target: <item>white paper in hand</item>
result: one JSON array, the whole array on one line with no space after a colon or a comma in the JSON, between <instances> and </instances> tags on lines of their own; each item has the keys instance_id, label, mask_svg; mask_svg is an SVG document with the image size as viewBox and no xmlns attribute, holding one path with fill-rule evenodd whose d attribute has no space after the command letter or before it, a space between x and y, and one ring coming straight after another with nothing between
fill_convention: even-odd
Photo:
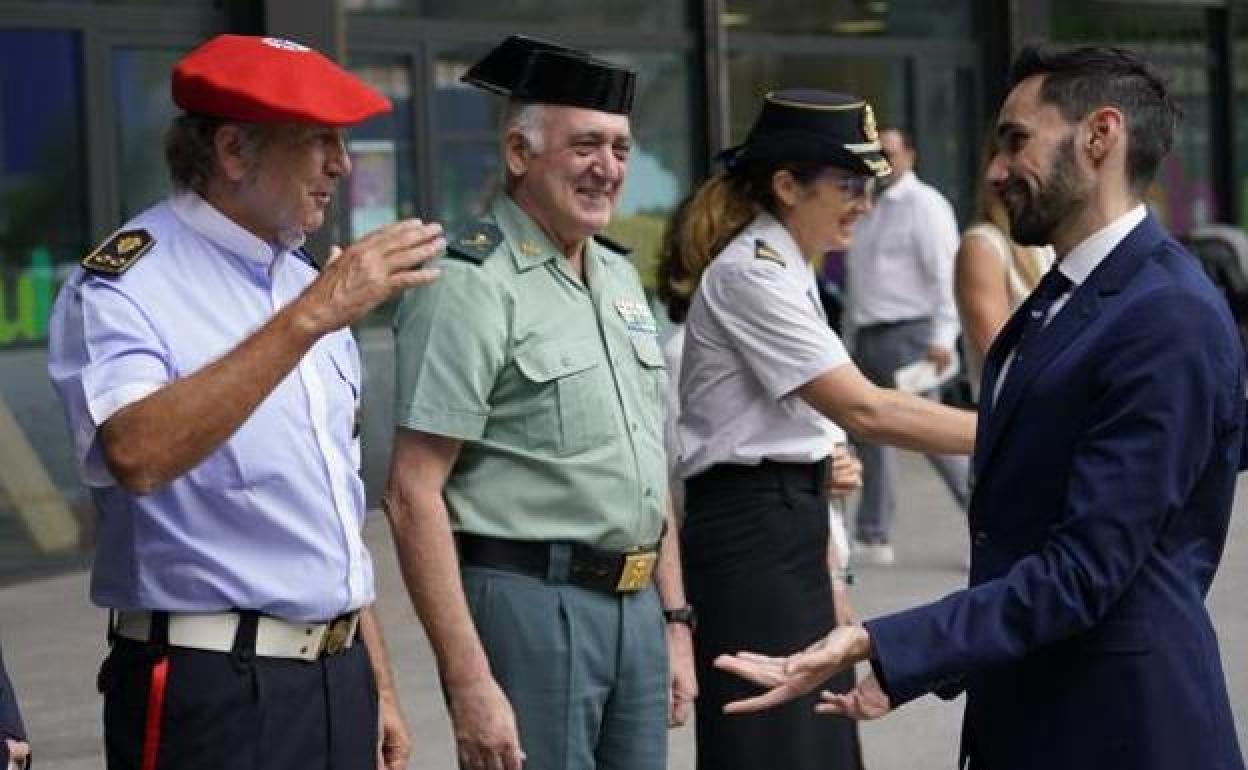
<instances>
[{"instance_id":1,"label":"white paper in hand","mask_svg":"<svg viewBox=\"0 0 1248 770\"><path fill-rule=\"evenodd\" d=\"M914 394L923 394L936 389L951 381L959 371L960 361L957 353L951 353L948 364L942 369L938 370L933 362L925 358L898 368L893 375L897 389Z\"/></svg>"}]
</instances>

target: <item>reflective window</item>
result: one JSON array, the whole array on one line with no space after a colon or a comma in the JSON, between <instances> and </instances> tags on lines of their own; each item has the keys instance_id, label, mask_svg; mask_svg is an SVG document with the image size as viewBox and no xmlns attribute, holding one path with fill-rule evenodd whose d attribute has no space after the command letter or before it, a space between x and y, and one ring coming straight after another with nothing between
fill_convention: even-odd
<instances>
[{"instance_id":1,"label":"reflective window","mask_svg":"<svg viewBox=\"0 0 1248 770\"><path fill-rule=\"evenodd\" d=\"M0 349L43 342L47 335L46 322L56 287L55 267L80 259L88 245L87 184L84 156L80 38L69 31L0 29Z\"/></svg>"},{"instance_id":2,"label":"reflective window","mask_svg":"<svg viewBox=\"0 0 1248 770\"><path fill-rule=\"evenodd\" d=\"M1127 48L1143 56L1167 78L1171 93L1184 111L1173 150L1162 163L1156 183L1149 191L1149 200L1168 228L1180 234L1213 220L1217 208L1212 176L1213 152L1210 139L1212 122L1205 14L1203 9L1147 6L1084 0L1053 0L1053 39L1066 43L1113 44Z\"/></svg>"},{"instance_id":3,"label":"reflective window","mask_svg":"<svg viewBox=\"0 0 1248 770\"><path fill-rule=\"evenodd\" d=\"M726 0L721 22L730 31L816 35L913 37L962 39L975 36L974 0L822 0L818 3L807 0Z\"/></svg>"},{"instance_id":4,"label":"reflective window","mask_svg":"<svg viewBox=\"0 0 1248 770\"><path fill-rule=\"evenodd\" d=\"M115 127L118 149L120 221L129 219L166 196L170 188L164 154L164 137L172 119L180 112L170 97L171 68L186 51L181 49L117 48L113 56L113 88L116 104Z\"/></svg>"},{"instance_id":5,"label":"reflective window","mask_svg":"<svg viewBox=\"0 0 1248 770\"><path fill-rule=\"evenodd\" d=\"M346 190L350 202L349 229L352 241L381 226L402 218L416 216L415 192L418 170L415 165L411 140L413 135L412 106L409 60L404 56L377 56L357 55L352 57L350 64L352 71L389 98L394 104L393 111L352 128L348 135L353 168Z\"/></svg>"},{"instance_id":6,"label":"reflective window","mask_svg":"<svg viewBox=\"0 0 1248 770\"><path fill-rule=\"evenodd\" d=\"M88 249L87 184L83 138L83 92L80 36L73 31L2 29L0 33L0 582L22 575L35 566L55 567L75 558L79 543L85 540L80 522L90 520L90 504L77 482L65 424L46 375L47 318L61 277Z\"/></svg>"},{"instance_id":7,"label":"reflective window","mask_svg":"<svg viewBox=\"0 0 1248 770\"><path fill-rule=\"evenodd\" d=\"M902 58L818 55L777 55L768 53L734 52L729 57L730 138L733 144L744 140L767 91L789 87L807 87L849 93L866 98L874 108L879 128L900 127L910 130L918 152L916 174L945 194L963 219L970 214L973 183L969 171L975 167L977 133L973 69L946 62L925 62L912 83L906 65ZM907 112L912 101L917 114Z\"/></svg>"},{"instance_id":8,"label":"reflective window","mask_svg":"<svg viewBox=\"0 0 1248 770\"><path fill-rule=\"evenodd\" d=\"M667 29L686 26L690 21L692 4L683 0L617 0L589 2L585 0L512 0L503 4L495 0L345 0L344 5L349 12L416 16L435 19L474 20L497 22L535 22L596 25L613 28L644 28Z\"/></svg>"}]
</instances>

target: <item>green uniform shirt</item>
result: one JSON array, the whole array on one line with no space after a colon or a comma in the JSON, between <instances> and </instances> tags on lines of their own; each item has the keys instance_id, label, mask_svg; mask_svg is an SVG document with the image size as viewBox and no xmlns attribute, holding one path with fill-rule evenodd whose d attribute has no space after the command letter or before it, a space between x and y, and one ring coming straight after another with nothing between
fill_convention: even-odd
<instances>
[{"instance_id":1,"label":"green uniform shirt","mask_svg":"<svg viewBox=\"0 0 1248 770\"><path fill-rule=\"evenodd\" d=\"M500 196L479 226L451 238L439 280L407 292L397 315L396 421L405 428L464 440L461 453L444 490L454 530L522 540L567 540L619 551L655 543L660 535L667 491L663 436L666 373L655 326L634 267L626 257L591 239L585 246L584 264L588 287L578 281L566 259L510 197Z\"/></svg>"}]
</instances>

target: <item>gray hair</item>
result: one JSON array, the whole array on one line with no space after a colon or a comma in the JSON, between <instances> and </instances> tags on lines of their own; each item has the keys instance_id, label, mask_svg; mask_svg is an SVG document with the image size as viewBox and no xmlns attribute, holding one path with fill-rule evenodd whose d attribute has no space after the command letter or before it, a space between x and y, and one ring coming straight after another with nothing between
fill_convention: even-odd
<instances>
[{"instance_id":1,"label":"gray hair","mask_svg":"<svg viewBox=\"0 0 1248 770\"><path fill-rule=\"evenodd\" d=\"M545 148L545 128L546 116L544 104L525 100L513 99L508 102L503 120L502 139L505 145L507 137L514 132L521 135L532 152L539 155ZM516 181L508 168L504 165L506 187L509 191Z\"/></svg>"},{"instance_id":2,"label":"gray hair","mask_svg":"<svg viewBox=\"0 0 1248 770\"><path fill-rule=\"evenodd\" d=\"M224 125L230 124L238 127L242 143L242 155L251 167L255 167L267 137L264 127L258 124L244 123L196 113L187 112L175 117L165 137L165 156L173 187L177 192L192 191L202 193L209 182L217 173L215 138L217 130Z\"/></svg>"}]
</instances>

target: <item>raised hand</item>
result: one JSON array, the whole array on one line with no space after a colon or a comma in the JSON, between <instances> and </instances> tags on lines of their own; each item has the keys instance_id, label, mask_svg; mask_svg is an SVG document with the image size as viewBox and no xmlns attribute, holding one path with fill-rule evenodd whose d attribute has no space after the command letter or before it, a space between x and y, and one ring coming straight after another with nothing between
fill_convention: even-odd
<instances>
[{"instance_id":1,"label":"raised hand","mask_svg":"<svg viewBox=\"0 0 1248 770\"><path fill-rule=\"evenodd\" d=\"M316 333L325 334L348 325L399 292L411 287L429 283L436 279L440 270L423 266L445 249L442 225L413 219L396 222L377 229L344 249L334 247L330 258L318 277L297 300L303 315Z\"/></svg>"},{"instance_id":2,"label":"raised hand","mask_svg":"<svg viewBox=\"0 0 1248 770\"><path fill-rule=\"evenodd\" d=\"M871 674L862 680L848 693L835 693L826 690L820 693L821 702L815 705L815 709L817 713L842 715L857 720L871 720L885 715L893 709L888 695L884 692L875 676Z\"/></svg>"},{"instance_id":3,"label":"raised hand","mask_svg":"<svg viewBox=\"0 0 1248 770\"><path fill-rule=\"evenodd\" d=\"M869 636L864 628L855 625L838 627L821 640L801 652L785 657L773 657L747 652L719 656L714 663L716 667L764 687L767 691L757 696L728 703L724 708L725 713L746 713L765 710L790 701L812 691L832 676L871 656L871 648Z\"/></svg>"}]
</instances>

